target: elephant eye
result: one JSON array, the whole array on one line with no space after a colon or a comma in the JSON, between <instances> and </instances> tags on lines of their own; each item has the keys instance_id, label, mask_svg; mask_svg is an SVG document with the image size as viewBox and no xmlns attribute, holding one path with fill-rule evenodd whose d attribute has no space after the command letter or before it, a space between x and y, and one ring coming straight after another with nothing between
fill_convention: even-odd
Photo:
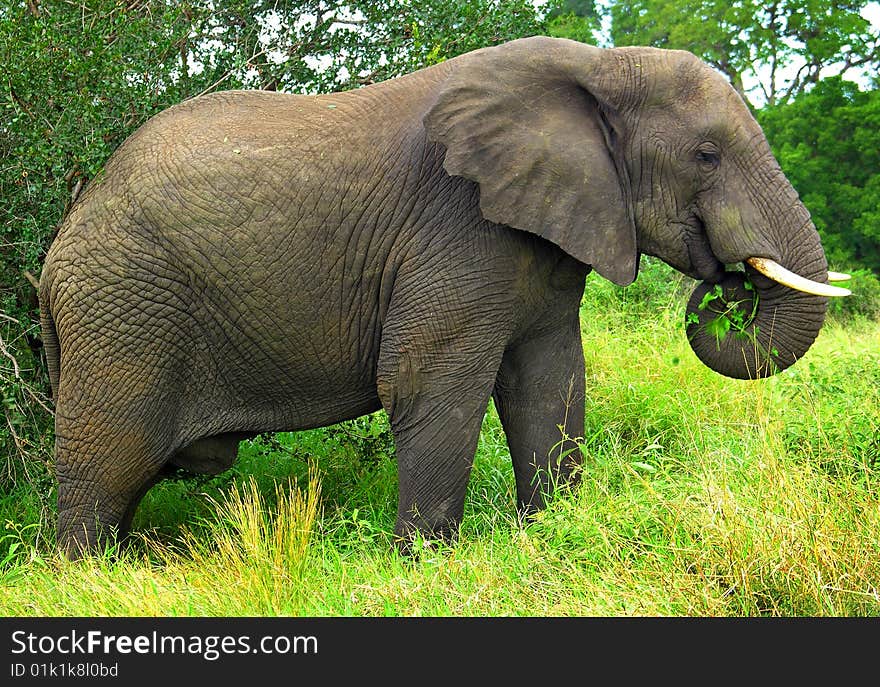
<instances>
[{"instance_id":1,"label":"elephant eye","mask_svg":"<svg viewBox=\"0 0 880 687\"><path fill-rule=\"evenodd\" d=\"M713 147L702 147L697 149L696 156L697 161L702 165L712 168L716 168L720 163L720 153Z\"/></svg>"}]
</instances>

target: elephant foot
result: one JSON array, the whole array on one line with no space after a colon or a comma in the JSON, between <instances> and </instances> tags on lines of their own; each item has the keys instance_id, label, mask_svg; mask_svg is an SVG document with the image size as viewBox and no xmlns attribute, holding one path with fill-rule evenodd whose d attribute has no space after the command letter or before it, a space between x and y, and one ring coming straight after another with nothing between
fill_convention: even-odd
<instances>
[{"instance_id":1,"label":"elephant foot","mask_svg":"<svg viewBox=\"0 0 880 687\"><path fill-rule=\"evenodd\" d=\"M412 557L420 551L433 549L440 545L450 545L454 544L458 536L461 518L436 512L432 518L410 512L403 517L399 516L395 526L394 545L396 550L403 556Z\"/></svg>"}]
</instances>

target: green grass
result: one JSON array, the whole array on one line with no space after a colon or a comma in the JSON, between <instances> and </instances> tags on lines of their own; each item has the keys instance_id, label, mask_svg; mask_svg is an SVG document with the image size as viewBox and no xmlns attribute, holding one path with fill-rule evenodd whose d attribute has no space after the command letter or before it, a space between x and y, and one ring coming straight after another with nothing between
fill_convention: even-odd
<instances>
[{"instance_id":1,"label":"green grass","mask_svg":"<svg viewBox=\"0 0 880 687\"><path fill-rule=\"evenodd\" d=\"M214 478L171 479L152 489L138 510L132 547L71 564L54 554L52 498L45 484L24 483L0 498L0 522L7 522L0 544L0 611L5 615L539 615L878 616L880 608L880 323L864 320L828 323L808 355L790 370L759 383L727 380L701 366L685 341L679 283L663 273L622 291L591 277L582 312L588 395L582 485L557 499L531 522L518 523L514 509L513 476L502 430L493 408L487 413L469 489L462 535L452 547L424 542L412 559L392 552L391 535L396 509L396 470L387 422L382 414L322 430L278 435L245 444L235 469Z\"/></svg>"}]
</instances>

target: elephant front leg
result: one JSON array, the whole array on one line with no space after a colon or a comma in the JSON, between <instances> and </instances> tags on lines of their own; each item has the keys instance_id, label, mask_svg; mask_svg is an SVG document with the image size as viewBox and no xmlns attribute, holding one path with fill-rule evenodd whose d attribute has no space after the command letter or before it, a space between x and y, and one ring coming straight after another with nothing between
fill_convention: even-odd
<instances>
[{"instance_id":1,"label":"elephant front leg","mask_svg":"<svg viewBox=\"0 0 880 687\"><path fill-rule=\"evenodd\" d=\"M575 440L584 435L584 363L577 311L561 325L541 332L539 336L527 338L504 353L493 395L507 439L514 467L519 509L522 514L528 514L544 507L546 497L552 494L556 486L571 484L575 476L574 468L581 462L580 450Z\"/></svg>"},{"instance_id":2,"label":"elephant front leg","mask_svg":"<svg viewBox=\"0 0 880 687\"><path fill-rule=\"evenodd\" d=\"M395 440L399 480L399 500L395 534L399 548L407 553L415 536L449 540L456 536L462 517L466 492L480 431L500 358L500 352L490 361L450 353L416 361L403 353L387 355L380 368L379 391L384 407L389 414Z\"/></svg>"}]
</instances>

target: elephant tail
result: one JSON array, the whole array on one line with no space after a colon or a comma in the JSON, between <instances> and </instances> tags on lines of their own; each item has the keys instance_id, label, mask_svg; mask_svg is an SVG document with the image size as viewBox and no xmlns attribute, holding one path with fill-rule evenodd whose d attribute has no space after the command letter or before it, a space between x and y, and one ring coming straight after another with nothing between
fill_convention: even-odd
<instances>
[{"instance_id":1,"label":"elephant tail","mask_svg":"<svg viewBox=\"0 0 880 687\"><path fill-rule=\"evenodd\" d=\"M60 346L54 317L51 312L49 291L47 275L44 273L41 278L39 292L40 318L44 351L46 356L47 367L53 398L57 399L60 376Z\"/></svg>"}]
</instances>

